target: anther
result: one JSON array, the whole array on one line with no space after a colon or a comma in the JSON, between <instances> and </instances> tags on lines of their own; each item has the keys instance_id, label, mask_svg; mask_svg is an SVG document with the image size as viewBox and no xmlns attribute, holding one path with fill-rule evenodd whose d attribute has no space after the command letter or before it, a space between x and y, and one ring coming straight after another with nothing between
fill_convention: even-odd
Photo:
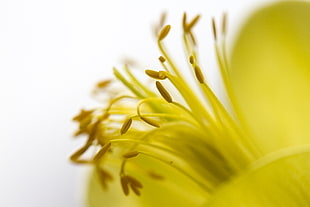
<instances>
[{"instance_id":1,"label":"anther","mask_svg":"<svg viewBox=\"0 0 310 207\"><path fill-rule=\"evenodd\" d=\"M167 60L162 56L161 56L158 58L161 63L163 63Z\"/></svg>"},{"instance_id":2,"label":"anther","mask_svg":"<svg viewBox=\"0 0 310 207\"><path fill-rule=\"evenodd\" d=\"M193 27L198 21L200 19L200 15L198 15L188 24L187 25L187 29L186 27L187 31L190 31Z\"/></svg>"},{"instance_id":3,"label":"anther","mask_svg":"<svg viewBox=\"0 0 310 207\"><path fill-rule=\"evenodd\" d=\"M212 18L212 25L214 38L215 42L217 39L217 32L215 20L216 19Z\"/></svg>"},{"instance_id":4,"label":"anther","mask_svg":"<svg viewBox=\"0 0 310 207\"><path fill-rule=\"evenodd\" d=\"M158 72L153 70L145 70L145 73L152 78L162 80L166 79L166 75L162 72Z\"/></svg>"},{"instance_id":5,"label":"anther","mask_svg":"<svg viewBox=\"0 0 310 207\"><path fill-rule=\"evenodd\" d=\"M194 57L191 55L189 58L189 60L190 64L194 64L195 60L194 62Z\"/></svg>"},{"instance_id":6,"label":"anther","mask_svg":"<svg viewBox=\"0 0 310 207\"><path fill-rule=\"evenodd\" d=\"M88 149L90 145L88 144L87 144L80 149L70 156L71 161L77 163L87 163L90 161L84 160L79 159L81 155L83 155Z\"/></svg>"},{"instance_id":7,"label":"anther","mask_svg":"<svg viewBox=\"0 0 310 207\"><path fill-rule=\"evenodd\" d=\"M164 180L165 178L163 176L152 171L148 171L148 175L152 178L156 180Z\"/></svg>"},{"instance_id":8,"label":"anther","mask_svg":"<svg viewBox=\"0 0 310 207\"><path fill-rule=\"evenodd\" d=\"M199 66L196 65L194 68L195 74L198 81L202 84L204 83L204 77L202 72Z\"/></svg>"},{"instance_id":9,"label":"anther","mask_svg":"<svg viewBox=\"0 0 310 207\"><path fill-rule=\"evenodd\" d=\"M92 114L94 110L84 110L82 109L79 114L72 119L74 121L80 121Z\"/></svg>"},{"instance_id":10,"label":"anther","mask_svg":"<svg viewBox=\"0 0 310 207\"><path fill-rule=\"evenodd\" d=\"M128 182L129 184L127 176L121 176L121 178L120 179L122 188L125 195L128 196L129 194L129 189Z\"/></svg>"},{"instance_id":11,"label":"anther","mask_svg":"<svg viewBox=\"0 0 310 207\"><path fill-rule=\"evenodd\" d=\"M164 25L166 21L167 13L165 12L163 12L160 17L159 25L162 26Z\"/></svg>"},{"instance_id":12,"label":"anther","mask_svg":"<svg viewBox=\"0 0 310 207\"><path fill-rule=\"evenodd\" d=\"M138 187L137 187L131 183L130 186L133 192L138 196L142 195L141 194L141 193Z\"/></svg>"},{"instance_id":13,"label":"anther","mask_svg":"<svg viewBox=\"0 0 310 207\"><path fill-rule=\"evenodd\" d=\"M95 161L97 161L110 149L111 143L109 143L105 145L97 152L98 153L94 156L93 161L97 162Z\"/></svg>"},{"instance_id":14,"label":"anther","mask_svg":"<svg viewBox=\"0 0 310 207\"><path fill-rule=\"evenodd\" d=\"M102 81L98 83L97 83L96 87L102 89L106 88L112 81L113 80L104 80L106 81Z\"/></svg>"},{"instance_id":15,"label":"anther","mask_svg":"<svg viewBox=\"0 0 310 207\"><path fill-rule=\"evenodd\" d=\"M139 153L138 151L133 151L123 154L123 157L127 159L130 158L136 157Z\"/></svg>"},{"instance_id":16,"label":"anther","mask_svg":"<svg viewBox=\"0 0 310 207\"><path fill-rule=\"evenodd\" d=\"M158 74L159 79L162 80L166 79L167 77L166 73L163 71L159 71Z\"/></svg>"},{"instance_id":17,"label":"anther","mask_svg":"<svg viewBox=\"0 0 310 207\"><path fill-rule=\"evenodd\" d=\"M226 35L227 29L227 13L225 13L223 14L222 27L222 34L225 35Z\"/></svg>"},{"instance_id":18,"label":"anther","mask_svg":"<svg viewBox=\"0 0 310 207\"><path fill-rule=\"evenodd\" d=\"M120 131L121 135L127 132L130 127L132 123L132 118L127 118L122 126L122 127Z\"/></svg>"},{"instance_id":19,"label":"anther","mask_svg":"<svg viewBox=\"0 0 310 207\"><path fill-rule=\"evenodd\" d=\"M156 81L156 86L158 90L164 99L169 103L173 102L172 101L172 98L168 92L164 87L159 81Z\"/></svg>"},{"instance_id":20,"label":"anther","mask_svg":"<svg viewBox=\"0 0 310 207\"><path fill-rule=\"evenodd\" d=\"M113 177L108 171L104 170L99 167L96 167L96 172L99 178L99 180L103 188L106 189L108 188L108 183L109 181L113 181Z\"/></svg>"},{"instance_id":21,"label":"anther","mask_svg":"<svg viewBox=\"0 0 310 207\"><path fill-rule=\"evenodd\" d=\"M187 20L187 16L186 12L184 12L182 22L183 28L185 32L187 29L186 30L187 26L187 22L186 24Z\"/></svg>"},{"instance_id":22,"label":"anther","mask_svg":"<svg viewBox=\"0 0 310 207\"><path fill-rule=\"evenodd\" d=\"M133 177L128 175L129 176L126 176L129 183L130 183L139 188L142 188L143 187L142 183Z\"/></svg>"},{"instance_id":23,"label":"anther","mask_svg":"<svg viewBox=\"0 0 310 207\"><path fill-rule=\"evenodd\" d=\"M170 25L166 25L160 32L158 36L158 40L160 41L164 39L168 34L171 28L171 26Z\"/></svg>"}]
</instances>

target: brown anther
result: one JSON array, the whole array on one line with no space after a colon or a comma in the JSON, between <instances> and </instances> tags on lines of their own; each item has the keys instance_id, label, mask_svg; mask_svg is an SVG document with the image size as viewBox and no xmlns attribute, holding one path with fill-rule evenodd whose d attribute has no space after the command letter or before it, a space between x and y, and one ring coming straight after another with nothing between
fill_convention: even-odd
<instances>
[{"instance_id":1,"label":"brown anther","mask_svg":"<svg viewBox=\"0 0 310 207\"><path fill-rule=\"evenodd\" d=\"M151 171L148 171L148 175L152 178L156 180L164 180L165 179L162 175L158 174L153 171L149 170Z\"/></svg>"},{"instance_id":2,"label":"brown anther","mask_svg":"<svg viewBox=\"0 0 310 207\"><path fill-rule=\"evenodd\" d=\"M113 181L113 178L111 174L107 171L97 166L96 168L96 172L97 174L102 187L105 189L109 188L108 187L108 183L109 181Z\"/></svg>"},{"instance_id":3,"label":"brown anther","mask_svg":"<svg viewBox=\"0 0 310 207\"><path fill-rule=\"evenodd\" d=\"M187 29L187 16L186 12L184 12L182 22L183 28L185 32Z\"/></svg>"},{"instance_id":4,"label":"brown anther","mask_svg":"<svg viewBox=\"0 0 310 207\"><path fill-rule=\"evenodd\" d=\"M163 63L167 60L162 56L161 56L158 58L161 63Z\"/></svg>"},{"instance_id":5,"label":"brown anther","mask_svg":"<svg viewBox=\"0 0 310 207\"><path fill-rule=\"evenodd\" d=\"M106 81L102 81L98 83L97 83L96 87L100 89L103 89L107 87L112 81L113 80L104 80Z\"/></svg>"},{"instance_id":6,"label":"brown anther","mask_svg":"<svg viewBox=\"0 0 310 207\"><path fill-rule=\"evenodd\" d=\"M70 156L70 160L75 163L83 164L84 163L90 163L90 161L81 159L79 159L81 155L83 155L88 149L90 145L91 144L87 144L81 148L73 154Z\"/></svg>"},{"instance_id":7,"label":"brown anther","mask_svg":"<svg viewBox=\"0 0 310 207\"><path fill-rule=\"evenodd\" d=\"M164 72L166 71L159 71L158 74L159 79L162 80L166 79L167 77L166 73Z\"/></svg>"},{"instance_id":8,"label":"brown anther","mask_svg":"<svg viewBox=\"0 0 310 207\"><path fill-rule=\"evenodd\" d=\"M130 186L133 192L138 196L142 195L141 194L141 193L138 187L134 185L131 183Z\"/></svg>"},{"instance_id":9,"label":"brown anther","mask_svg":"<svg viewBox=\"0 0 310 207\"><path fill-rule=\"evenodd\" d=\"M137 151L132 151L124 154L123 153L123 157L127 159L135 157L140 153Z\"/></svg>"},{"instance_id":10,"label":"brown anther","mask_svg":"<svg viewBox=\"0 0 310 207\"><path fill-rule=\"evenodd\" d=\"M152 70L145 70L145 73L152 78L162 80L166 79L166 75L161 72L156 71Z\"/></svg>"},{"instance_id":11,"label":"brown anther","mask_svg":"<svg viewBox=\"0 0 310 207\"><path fill-rule=\"evenodd\" d=\"M223 14L222 27L222 34L225 35L226 35L227 29L227 13L225 13Z\"/></svg>"},{"instance_id":12,"label":"brown anther","mask_svg":"<svg viewBox=\"0 0 310 207\"><path fill-rule=\"evenodd\" d=\"M95 162L99 160L100 160L100 159L110 148L111 144L110 142L106 144L97 152L98 153L94 156L93 161Z\"/></svg>"},{"instance_id":13,"label":"brown anther","mask_svg":"<svg viewBox=\"0 0 310 207\"><path fill-rule=\"evenodd\" d=\"M160 17L159 26L163 26L164 25L166 21L167 13L165 12L163 12Z\"/></svg>"},{"instance_id":14,"label":"brown anther","mask_svg":"<svg viewBox=\"0 0 310 207\"><path fill-rule=\"evenodd\" d=\"M164 39L168 34L171 28L171 26L170 25L166 25L160 32L158 36L158 41L160 41Z\"/></svg>"},{"instance_id":15,"label":"brown anther","mask_svg":"<svg viewBox=\"0 0 310 207\"><path fill-rule=\"evenodd\" d=\"M130 127L132 123L132 118L130 117L128 118L127 118L122 126L121 130L120 131L121 135L127 132Z\"/></svg>"},{"instance_id":16,"label":"brown anther","mask_svg":"<svg viewBox=\"0 0 310 207\"><path fill-rule=\"evenodd\" d=\"M212 18L212 26L214 38L215 42L217 39L217 32L215 20L216 19Z\"/></svg>"},{"instance_id":17,"label":"brown anther","mask_svg":"<svg viewBox=\"0 0 310 207\"><path fill-rule=\"evenodd\" d=\"M158 72L153 70L145 70L145 73L152 78L153 78L157 79L158 77Z\"/></svg>"},{"instance_id":18,"label":"brown anther","mask_svg":"<svg viewBox=\"0 0 310 207\"><path fill-rule=\"evenodd\" d=\"M164 87L159 81L156 81L156 86L158 90L164 99L169 103L173 102L172 101L172 98L168 92Z\"/></svg>"},{"instance_id":19,"label":"brown anther","mask_svg":"<svg viewBox=\"0 0 310 207\"><path fill-rule=\"evenodd\" d=\"M194 64L195 62L194 57L191 55L189 58L189 60L190 64Z\"/></svg>"},{"instance_id":20,"label":"brown anther","mask_svg":"<svg viewBox=\"0 0 310 207\"><path fill-rule=\"evenodd\" d=\"M195 65L197 66L194 67L195 75L198 81L202 84L204 83L204 77L202 72L199 66Z\"/></svg>"},{"instance_id":21,"label":"brown anther","mask_svg":"<svg viewBox=\"0 0 310 207\"><path fill-rule=\"evenodd\" d=\"M122 188L123 191L126 196L130 195L129 194L129 188L128 184L129 184L127 176L121 176L120 179L121 184Z\"/></svg>"},{"instance_id":22,"label":"brown anther","mask_svg":"<svg viewBox=\"0 0 310 207\"><path fill-rule=\"evenodd\" d=\"M188 32L189 31L193 28L200 18L200 15L197 15L189 24L188 23L186 28Z\"/></svg>"},{"instance_id":23,"label":"brown anther","mask_svg":"<svg viewBox=\"0 0 310 207\"><path fill-rule=\"evenodd\" d=\"M130 183L139 188L142 188L143 187L142 183L133 177L131 176L126 176L129 183Z\"/></svg>"},{"instance_id":24,"label":"brown anther","mask_svg":"<svg viewBox=\"0 0 310 207\"><path fill-rule=\"evenodd\" d=\"M74 121L80 121L92 114L94 110L84 110L82 109L79 114L72 119Z\"/></svg>"}]
</instances>

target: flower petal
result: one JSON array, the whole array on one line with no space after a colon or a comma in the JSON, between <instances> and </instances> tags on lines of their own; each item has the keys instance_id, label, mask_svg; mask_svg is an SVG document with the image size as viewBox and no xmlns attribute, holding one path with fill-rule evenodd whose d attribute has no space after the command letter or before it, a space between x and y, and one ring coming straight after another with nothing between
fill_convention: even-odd
<instances>
[{"instance_id":1,"label":"flower petal","mask_svg":"<svg viewBox=\"0 0 310 207\"><path fill-rule=\"evenodd\" d=\"M271 6L261 9L252 15L243 27L234 47L232 52L230 77L232 84L232 90L235 96L234 104L242 122L265 153L290 146L302 144L310 142L310 56L310 2L290 1L275 4Z\"/></svg>"},{"instance_id":2,"label":"flower petal","mask_svg":"<svg viewBox=\"0 0 310 207\"><path fill-rule=\"evenodd\" d=\"M278 152L274 157L263 158L256 168L253 169L239 178L234 180L217 192L207 206L210 207L223 207L227 206L236 207L243 207L247 206L256 207L266 206L271 207L282 206L297 207L310 205L310 156L309 145L306 151L303 149L293 153L290 151L281 152L281 157Z\"/></svg>"},{"instance_id":3,"label":"flower petal","mask_svg":"<svg viewBox=\"0 0 310 207\"><path fill-rule=\"evenodd\" d=\"M139 167L144 165L145 168L140 170L132 168L128 165L129 174L138 179L143 185L140 196L135 195L133 191L130 191L129 195L125 196L121 189L121 185L117 177L113 182L109 183L107 191L103 189L96 175L92 175L89 185L88 194L88 206L93 207L103 207L101 206L110 207L140 207L138 206L156 207L160 206L163 207L178 206L183 207L194 206L200 206L205 202L206 197L203 191L195 185L186 177L182 174L176 171L172 167L149 158L144 157L134 161L139 163ZM109 171L113 171L112 167Z\"/></svg>"}]
</instances>

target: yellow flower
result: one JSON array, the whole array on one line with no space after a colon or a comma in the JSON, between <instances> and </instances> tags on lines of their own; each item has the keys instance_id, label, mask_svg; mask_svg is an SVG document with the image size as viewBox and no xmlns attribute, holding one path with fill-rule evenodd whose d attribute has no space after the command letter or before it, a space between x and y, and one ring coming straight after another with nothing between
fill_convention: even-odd
<instances>
[{"instance_id":1,"label":"yellow flower","mask_svg":"<svg viewBox=\"0 0 310 207\"><path fill-rule=\"evenodd\" d=\"M171 27L162 23L157 31L158 46L162 56L158 57L162 68L145 70L146 75L155 83L153 88L142 81L126 65L123 71L114 69L115 76L128 90L125 94L110 80L99 83L96 92L99 97L103 92L110 95L108 106L83 111L73 119L79 122L79 129L75 135L85 134L88 138L84 146L71 156L71 160L78 163L90 163L96 167L88 190L88 202L90 207L105 206L236 206L310 206L310 98L310 3L297 1L278 3L255 12L243 27L232 51L230 61L227 60L225 48L226 24L226 15L223 19L220 32L213 19L212 23L214 33L216 53L227 99L223 105L208 84L207 71L201 67L197 52L197 44L192 30L199 18L198 16L189 21L185 14L183 20L183 36L185 52L188 59L184 64L189 66L187 71L183 70L174 62L165 46L165 39L169 34ZM195 81L190 78L191 73Z\"/></svg>"}]
</instances>

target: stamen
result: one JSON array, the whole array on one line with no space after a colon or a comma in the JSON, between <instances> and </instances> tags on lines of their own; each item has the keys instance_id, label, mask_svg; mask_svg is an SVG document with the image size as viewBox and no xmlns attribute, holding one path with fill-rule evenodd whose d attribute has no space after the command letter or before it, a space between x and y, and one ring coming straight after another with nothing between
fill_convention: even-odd
<instances>
[{"instance_id":1,"label":"stamen","mask_svg":"<svg viewBox=\"0 0 310 207\"><path fill-rule=\"evenodd\" d=\"M204 83L204 77L202 72L199 66L196 65L194 68L195 74L198 81L202 84Z\"/></svg>"},{"instance_id":2,"label":"stamen","mask_svg":"<svg viewBox=\"0 0 310 207\"><path fill-rule=\"evenodd\" d=\"M212 26L213 30L214 40L217 41L217 32L215 20L216 19L212 18Z\"/></svg>"},{"instance_id":3,"label":"stamen","mask_svg":"<svg viewBox=\"0 0 310 207\"><path fill-rule=\"evenodd\" d=\"M225 37L227 30L227 13L225 13L223 14L222 27L222 33Z\"/></svg>"},{"instance_id":4,"label":"stamen","mask_svg":"<svg viewBox=\"0 0 310 207\"><path fill-rule=\"evenodd\" d=\"M164 39L168 34L171 28L171 26L170 25L166 25L160 32L158 36L158 41L160 41Z\"/></svg>"},{"instance_id":5,"label":"stamen","mask_svg":"<svg viewBox=\"0 0 310 207\"><path fill-rule=\"evenodd\" d=\"M126 72L131 80L132 84L135 85L141 89L145 92L145 96L155 96L155 94L147 87L143 84L133 75L128 66L129 65L125 65L125 67L124 67Z\"/></svg>"},{"instance_id":6,"label":"stamen","mask_svg":"<svg viewBox=\"0 0 310 207\"><path fill-rule=\"evenodd\" d=\"M141 188L143 187L142 183L133 177L131 176L127 176L128 182L132 184L136 187Z\"/></svg>"},{"instance_id":7,"label":"stamen","mask_svg":"<svg viewBox=\"0 0 310 207\"><path fill-rule=\"evenodd\" d=\"M100 166L96 166L96 172L98 176L100 182L103 188L106 189L108 188L108 183L109 181L113 181L113 178L111 174L105 170L101 169Z\"/></svg>"},{"instance_id":8,"label":"stamen","mask_svg":"<svg viewBox=\"0 0 310 207\"><path fill-rule=\"evenodd\" d=\"M127 176L122 175L120 178L121 185L124 193L127 197L129 194L129 188L128 184L129 184Z\"/></svg>"},{"instance_id":9,"label":"stamen","mask_svg":"<svg viewBox=\"0 0 310 207\"><path fill-rule=\"evenodd\" d=\"M113 70L115 77L119 80L129 89L130 89L137 97L142 98L145 96L140 92L142 91L138 90L135 86L134 88L135 85L129 82L116 68L113 68Z\"/></svg>"},{"instance_id":10,"label":"stamen","mask_svg":"<svg viewBox=\"0 0 310 207\"><path fill-rule=\"evenodd\" d=\"M161 56L158 58L161 63L163 63L167 60L162 56Z\"/></svg>"},{"instance_id":11,"label":"stamen","mask_svg":"<svg viewBox=\"0 0 310 207\"><path fill-rule=\"evenodd\" d=\"M132 151L124 154L123 153L123 157L127 159L135 157L140 153L137 151Z\"/></svg>"},{"instance_id":12,"label":"stamen","mask_svg":"<svg viewBox=\"0 0 310 207\"><path fill-rule=\"evenodd\" d=\"M87 144L81 148L73 154L70 157L70 159L72 162L80 164L91 163L91 162L87 160L79 159L82 154L83 154L87 151L91 144Z\"/></svg>"},{"instance_id":13,"label":"stamen","mask_svg":"<svg viewBox=\"0 0 310 207\"><path fill-rule=\"evenodd\" d=\"M132 118L130 117L128 118L127 118L122 126L121 130L120 131L121 135L127 132L130 127L132 123Z\"/></svg>"},{"instance_id":14,"label":"stamen","mask_svg":"<svg viewBox=\"0 0 310 207\"><path fill-rule=\"evenodd\" d=\"M100 160L100 159L110 148L111 144L110 142L106 144L97 152L98 153L94 156L93 161L96 162L99 160Z\"/></svg>"},{"instance_id":15,"label":"stamen","mask_svg":"<svg viewBox=\"0 0 310 207\"><path fill-rule=\"evenodd\" d=\"M195 63L194 58L192 55L189 57L189 60L190 64L194 64Z\"/></svg>"},{"instance_id":16,"label":"stamen","mask_svg":"<svg viewBox=\"0 0 310 207\"><path fill-rule=\"evenodd\" d=\"M166 21L167 13L165 12L163 12L160 17L159 25L162 26L164 25Z\"/></svg>"},{"instance_id":17,"label":"stamen","mask_svg":"<svg viewBox=\"0 0 310 207\"><path fill-rule=\"evenodd\" d=\"M158 75L159 79L163 80L167 78L166 73L163 71L159 71Z\"/></svg>"},{"instance_id":18,"label":"stamen","mask_svg":"<svg viewBox=\"0 0 310 207\"><path fill-rule=\"evenodd\" d=\"M130 186L134 193L138 196L142 195L141 194L139 188L134 185L131 183Z\"/></svg>"},{"instance_id":19,"label":"stamen","mask_svg":"<svg viewBox=\"0 0 310 207\"><path fill-rule=\"evenodd\" d=\"M92 114L94 110L86 110L82 109L78 115L72 118L74 119L71 120L76 121L80 121Z\"/></svg>"},{"instance_id":20,"label":"stamen","mask_svg":"<svg viewBox=\"0 0 310 207\"><path fill-rule=\"evenodd\" d=\"M153 70L145 70L145 73L152 78L162 80L166 79L166 75L163 73L158 72Z\"/></svg>"},{"instance_id":21,"label":"stamen","mask_svg":"<svg viewBox=\"0 0 310 207\"><path fill-rule=\"evenodd\" d=\"M102 89L106 88L112 81L113 80L105 80L103 81L102 81L98 83L97 83L96 87Z\"/></svg>"},{"instance_id":22,"label":"stamen","mask_svg":"<svg viewBox=\"0 0 310 207\"><path fill-rule=\"evenodd\" d=\"M152 178L156 180L164 180L165 178L163 176L152 171L148 171L148 175Z\"/></svg>"},{"instance_id":23,"label":"stamen","mask_svg":"<svg viewBox=\"0 0 310 207\"><path fill-rule=\"evenodd\" d=\"M187 26L187 16L186 12L184 12L182 21L183 29L186 30Z\"/></svg>"},{"instance_id":24,"label":"stamen","mask_svg":"<svg viewBox=\"0 0 310 207\"><path fill-rule=\"evenodd\" d=\"M172 101L172 98L168 92L164 87L159 81L156 81L156 86L158 90L164 99L169 103L173 102Z\"/></svg>"},{"instance_id":25,"label":"stamen","mask_svg":"<svg viewBox=\"0 0 310 207\"><path fill-rule=\"evenodd\" d=\"M188 24L187 25L186 30L189 31L193 28L193 26L197 23L200 18L200 15L198 15Z\"/></svg>"}]
</instances>

